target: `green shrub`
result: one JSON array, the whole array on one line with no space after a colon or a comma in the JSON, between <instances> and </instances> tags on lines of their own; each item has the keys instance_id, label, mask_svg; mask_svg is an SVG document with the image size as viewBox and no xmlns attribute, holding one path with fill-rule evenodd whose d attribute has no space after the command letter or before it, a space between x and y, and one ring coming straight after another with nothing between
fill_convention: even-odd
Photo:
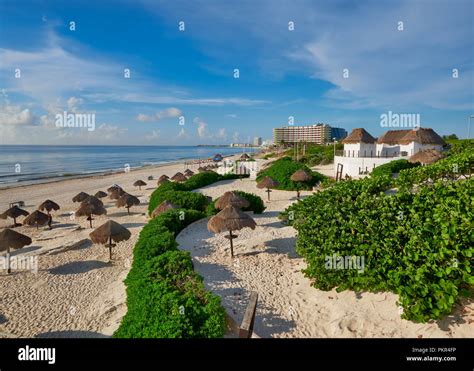
<instances>
[{"instance_id":1,"label":"green shrub","mask_svg":"<svg viewBox=\"0 0 474 371\"><path fill-rule=\"evenodd\" d=\"M203 211L207 208L208 200L203 194L186 191L167 191L163 192L153 193L150 199L148 210L150 215L154 209L164 201L166 200L174 204L183 208L192 209L200 211Z\"/></svg>"},{"instance_id":2,"label":"green shrub","mask_svg":"<svg viewBox=\"0 0 474 371\"><path fill-rule=\"evenodd\" d=\"M273 162L267 169L260 171L257 177L257 182L264 178L266 175L277 181L280 185L276 188L282 190L291 190L304 189L311 189L317 183L322 181L327 178L320 173L314 172L305 165L301 163L293 161L290 157L285 157ZM312 179L310 181L303 183L297 183L290 180L292 174L301 169L312 175Z\"/></svg>"},{"instance_id":3,"label":"green shrub","mask_svg":"<svg viewBox=\"0 0 474 371\"><path fill-rule=\"evenodd\" d=\"M418 163L414 164L404 159L399 159L401 160L395 160L377 167L372 171L371 176L374 177L383 175L387 175L391 176L395 173L399 173L401 170L408 169L419 166L421 165Z\"/></svg>"},{"instance_id":4,"label":"green shrub","mask_svg":"<svg viewBox=\"0 0 474 371\"><path fill-rule=\"evenodd\" d=\"M344 290L391 291L399 295L399 303L404 309L402 317L418 322L424 322L441 317L450 313L458 297L474 284L471 261L474 250L472 195L474 191L474 178L447 183L440 181L431 186L422 187L417 193L401 191L392 196L383 193L393 181L387 175L360 180L340 182L328 189L313 195L289 207L283 214L298 232L297 251L308 262L304 274L314 280L315 287L328 291L336 286L338 291ZM353 269L327 269L326 258L335 256L359 256L365 259L363 273Z\"/></svg>"},{"instance_id":5,"label":"green shrub","mask_svg":"<svg viewBox=\"0 0 474 371\"><path fill-rule=\"evenodd\" d=\"M244 211L252 211L256 214L261 214L266 208L262 199L258 196L254 194L241 191L233 191L247 200L251 204L247 207L242 209ZM216 209L215 204L218 199L216 199L207 206L206 212L207 216L212 216L221 211Z\"/></svg>"},{"instance_id":6,"label":"green shrub","mask_svg":"<svg viewBox=\"0 0 474 371\"><path fill-rule=\"evenodd\" d=\"M221 306L219 297L206 291L201 278L193 269L192 261L189 253L178 250L175 238L176 234L189 224L205 215L195 210L179 210L169 210L150 221L142 230L134 250L134 259L132 267L125 281L127 288L127 311L118 330L114 333L114 337L121 338L193 338L222 337L225 332L225 311Z\"/></svg>"}]
</instances>

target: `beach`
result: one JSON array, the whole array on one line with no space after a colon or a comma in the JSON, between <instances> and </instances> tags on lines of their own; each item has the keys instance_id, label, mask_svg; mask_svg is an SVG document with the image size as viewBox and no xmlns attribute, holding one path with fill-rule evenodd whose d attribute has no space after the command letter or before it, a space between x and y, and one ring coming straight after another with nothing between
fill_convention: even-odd
<instances>
[{"instance_id":1,"label":"beach","mask_svg":"<svg viewBox=\"0 0 474 371\"><path fill-rule=\"evenodd\" d=\"M62 207L53 214L53 230L23 226L14 229L33 238L33 244L13 252L12 256L37 256L38 272L13 270L10 275L0 270L0 337L109 337L117 329L127 309L124 280L131 266L133 249L141 229L147 222L148 199L155 188L158 177L163 174L170 176L185 169L184 164L170 164L114 174L17 187L0 190L0 206L5 210L12 201L25 201L24 209L31 212L46 199L52 199ZM304 260L295 253L296 232L292 227L282 224L278 217L279 213L296 200L296 193L273 190L269 203L265 191L257 188L254 179L222 181L195 191L215 199L230 190L240 190L256 194L264 200L267 208L262 215L251 215L258 224L255 230L245 229L235 232L239 236L234 242L235 259L230 259L229 242L222 234L215 235L207 230L207 219L200 220L185 228L177 237L179 248L191 253L196 271L203 276L206 287L220 297L230 319L234 324L240 325L251 290L259 293L255 324L255 336L263 337L470 337L474 329L474 305L466 302L443 320L420 324L400 319L397 296L391 293L371 293L346 291L338 293L334 290L327 292L315 289L301 271L305 266ZM103 199L108 215L95 217L94 228L111 219L129 229L132 234L130 239L117 245L113 250L113 262L109 263L108 251L104 246L92 244L89 239L90 228L85 218L70 218L79 205L72 202L72 197L81 191L93 194L100 190L104 191L113 184L117 184L140 199L140 205L132 207L129 216L125 208L115 208L115 202L107 198ZM140 178L149 184L140 190L132 184ZM10 220L0 220L0 229L13 224ZM310 195L310 191L302 191L302 197ZM150 175L155 178L151 181L147 180ZM258 159L261 166L266 162Z\"/></svg>"},{"instance_id":2,"label":"beach","mask_svg":"<svg viewBox=\"0 0 474 371\"><path fill-rule=\"evenodd\" d=\"M0 300L0 336L43 337L93 337L110 336L117 328L122 317L126 313L124 280L131 266L132 252L140 230L147 221L148 198L156 187L157 178L164 174L171 176L184 169L184 164L173 164L146 168L108 175L58 181L52 183L29 185L0 190L0 207L7 210L10 202L21 200L25 202L24 209L32 213L45 199L51 199L60 205L61 209L53 213L53 229L24 226L16 227L15 231L31 236L33 244L12 252L11 256L37 256L38 273L13 270L9 276L4 270L0 270L0 286L2 293ZM117 184L140 199L140 205L132 207L128 216L126 208L115 208L115 201L103 198L108 215L94 217L94 228L111 219L126 227L132 234L130 239L117 245L113 251L113 264L109 264L108 249L101 245L93 245L89 239L91 229L85 217L72 219L71 215L80 205L72 202L72 198L81 191L92 194L100 190L104 191L113 184ZM140 190L132 184L140 178L148 183ZM12 219L0 220L0 229L12 225ZM153 181L147 181L149 175L155 176Z\"/></svg>"}]
</instances>

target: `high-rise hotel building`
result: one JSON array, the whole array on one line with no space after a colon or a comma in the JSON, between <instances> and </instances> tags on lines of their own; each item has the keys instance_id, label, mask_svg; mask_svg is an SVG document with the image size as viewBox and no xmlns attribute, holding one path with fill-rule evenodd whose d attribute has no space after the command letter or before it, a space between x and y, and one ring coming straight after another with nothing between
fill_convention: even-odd
<instances>
[{"instance_id":1,"label":"high-rise hotel building","mask_svg":"<svg viewBox=\"0 0 474 371\"><path fill-rule=\"evenodd\" d=\"M273 129L273 136L274 144L277 145L283 143L292 143L303 142L321 144L329 142L332 140L332 129L330 125L324 124L313 124L315 125L301 126L289 126Z\"/></svg>"}]
</instances>

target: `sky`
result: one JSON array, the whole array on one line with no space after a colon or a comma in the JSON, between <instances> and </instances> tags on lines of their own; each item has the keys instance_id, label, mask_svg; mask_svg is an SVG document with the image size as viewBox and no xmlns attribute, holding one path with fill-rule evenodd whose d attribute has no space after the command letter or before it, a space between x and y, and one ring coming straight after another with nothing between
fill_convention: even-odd
<instances>
[{"instance_id":1,"label":"sky","mask_svg":"<svg viewBox=\"0 0 474 371\"><path fill-rule=\"evenodd\" d=\"M256 136L271 140L273 127L287 126L292 117L296 126L323 123L349 130L362 126L374 136L378 136L388 129L381 126L381 115L391 113L420 114L421 127L431 127L441 135L454 133L467 138L469 116L474 114L474 0L379 0L375 1L257 0L216 1L212 0L56 1L0 0L0 144L22 144L67 145L71 144L160 145L227 144L233 142L247 142ZM58 126L57 115L65 112L75 117L91 114L96 125L88 128Z\"/></svg>"}]
</instances>

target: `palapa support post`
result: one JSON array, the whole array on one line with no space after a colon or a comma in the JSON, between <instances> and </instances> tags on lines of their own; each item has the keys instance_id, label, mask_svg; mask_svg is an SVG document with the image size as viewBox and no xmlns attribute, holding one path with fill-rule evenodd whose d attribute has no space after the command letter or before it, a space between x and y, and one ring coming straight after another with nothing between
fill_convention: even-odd
<instances>
[{"instance_id":1,"label":"palapa support post","mask_svg":"<svg viewBox=\"0 0 474 371\"><path fill-rule=\"evenodd\" d=\"M229 230L229 237L231 249L231 258L235 257L234 256L233 251L233 239L232 230Z\"/></svg>"},{"instance_id":2,"label":"palapa support post","mask_svg":"<svg viewBox=\"0 0 474 371\"><path fill-rule=\"evenodd\" d=\"M267 189L266 193L267 191L268 201L270 201L270 193L271 191L268 187Z\"/></svg>"},{"instance_id":3,"label":"palapa support post","mask_svg":"<svg viewBox=\"0 0 474 371\"><path fill-rule=\"evenodd\" d=\"M10 274L11 273L10 260L10 247L8 247L7 250L6 261L7 259L7 274Z\"/></svg>"}]
</instances>

